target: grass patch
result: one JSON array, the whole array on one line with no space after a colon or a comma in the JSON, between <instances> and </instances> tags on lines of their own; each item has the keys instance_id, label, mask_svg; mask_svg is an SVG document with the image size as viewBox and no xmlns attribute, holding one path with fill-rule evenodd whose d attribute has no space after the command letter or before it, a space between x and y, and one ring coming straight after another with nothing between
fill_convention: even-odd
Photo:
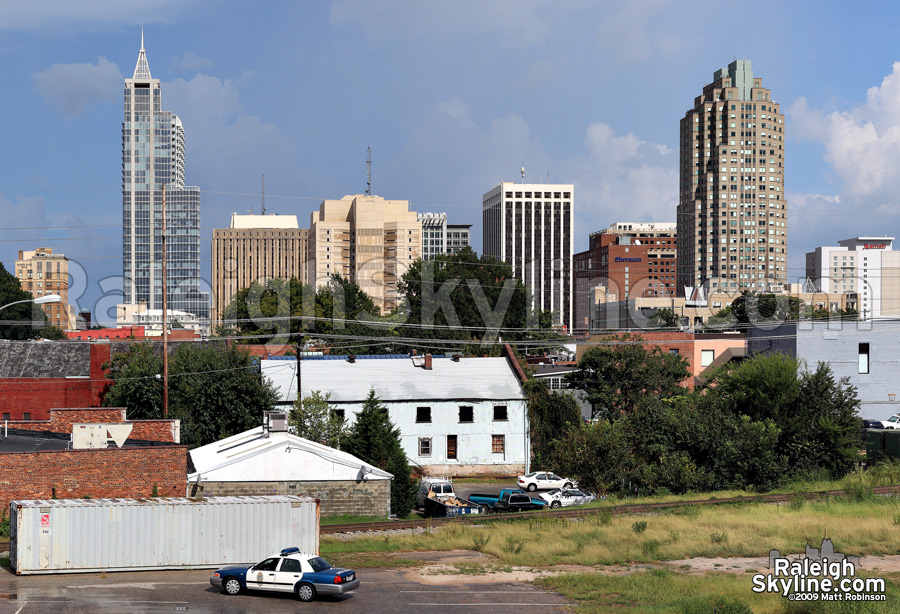
<instances>
[{"instance_id":1,"label":"grass patch","mask_svg":"<svg viewBox=\"0 0 900 614\"><path fill-rule=\"evenodd\" d=\"M398 557L387 559L384 556L371 553L334 553L328 554L324 552L322 554L333 566L356 569L368 568L401 567L415 567L424 565L428 562L418 559Z\"/></svg>"},{"instance_id":2,"label":"grass patch","mask_svg":"<svg viewBox=\"0 0 900 614\"><path fill-rule=\"evenodd\" d=\"M752 502L736 506L697 506L688 514L661 513L648 515L588 515L573 519L549 517L488 521L488 527L456 523L437 527L425 534L361 536L345 542L323 534L320 549L326 557L352 552L376 554L415 551L477 550L495 557L500 564L542 567L560 564L600 565L675 560L697 557L766 557L772 548L791 554L804 552L807 541L817 547L826 532L839 551L857 555L877 555L900 554L894 520L900 513L900 497L878 497L870 501L853 501L841 498L806 502L802 509ZM645 522L647 527L637 536L633 526Z\"/></svg>"},{"instance_id":3,"label":"grass patch","mask_svg":"<svg viewBox=\"0 0 900 614\"><path fill-rule=\"evenodd\" d=\"M792 614L830 612L885 614L896 611L896 605L900 599L900 574L885 574L887 589L886 602L858 602L836 603L791 602L779 595L760 595L752 592L752 578L747 574L716 573L704 575L688 575L666 570L652 570L623 576L607 576L599 574L573 574L539 579L535 583L545 589L556 591L575 602L577 614L589 614L614 611L618 614L705 614L714 612L722 614Z\"/></svg>"},{"instance_id":4,"label":"grass patch","mask_svg":"<svg viewBox=\"0 0 900 614\"><path fill-rule=\"evenodd\" d=\"M500 566L488 564L470 563L454 563L450 568L434 573L437 575L484 575L496 573L508 573L512 572L512 567L508 566Z\"/></svg>"},{"instance_id":5,"label":"grass patch","mask_svg":"<svg viewBox=\"0 0 900 614\"><path fill-rule=\"evenodd\" d=\"M337 515L333 516L320 516L320 526L344 524L352 524L370 522L383 522L388 520L388 517L378 516L364 516L342 515Z\"/></svg>"}]
</instances>

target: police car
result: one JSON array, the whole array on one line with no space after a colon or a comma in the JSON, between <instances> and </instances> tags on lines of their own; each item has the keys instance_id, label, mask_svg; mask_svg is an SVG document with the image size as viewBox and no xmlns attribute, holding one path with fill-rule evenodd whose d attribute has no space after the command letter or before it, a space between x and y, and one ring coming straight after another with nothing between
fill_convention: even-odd
<instances>
[{"instance_id":1,"label":"police car","mask_svg":"<svg viewBox=\"0 0 900 614\"><path fill-rule=\"evenodd\" d=\"M297 599L306 602L313 600L318 594L327 595L338 595L354 590L359 587L359 581L354 570L334 568L322 557L300 553L299 548L284 548L279 554L270 556L261 562L251 566L231 566L217 570L210 578L211 585L229 595L235 595L244 590L255 590L293 593Z\"/></svg>"}]
</instances>

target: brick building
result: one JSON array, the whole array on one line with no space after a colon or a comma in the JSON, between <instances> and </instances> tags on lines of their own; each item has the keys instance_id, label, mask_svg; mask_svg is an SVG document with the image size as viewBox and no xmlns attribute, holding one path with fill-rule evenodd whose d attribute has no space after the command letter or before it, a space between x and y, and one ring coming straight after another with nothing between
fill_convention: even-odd
<instances>
[{"instance_id":1,"label":"brick building","mask_svg":"<svg viewBox=\"0 0 900 614\"><path fill-rule=\"evenodd\" d=\"M148 497L153 496L184 496L186 488L187 446L177 445L180 437L178 420L127 421L125 408L73 408L52 410L47 421L9 421L0 441L0 504L3 510L9 510L9 500L23 499ZM132 426L130 434L121 447L70 449L69 436L76 425L127 424Z\"/></svg>"},{"instance_id":2,"label":"brick building","mask_svg":"<svg viewBox=\"0 0 900 614\"><path fill-rule=\"evenodd\" d=\"M589 249L574 255L575 299L575 324L573 332L589 332L591 311L596 302L594 289L602 285L604 296L615 295L620 301L632 297L674 297L676 293L676 276L675 267L677 243L675 223L617 223L590 235Z\"/></svg>"},{"instance_id":3,"label":"brick building","mask_svg":"<svg viewBox=\"0 0 900 614\"><path fill-rule=\"evenodd\" d=\"M49 420L51 409L63 407L99 407L102 395L111 383L106 378L102 366L111 359L112 344L94 344L70 342L22 342L0 341L0 418L7 420Z\"/></svg>"}]
</instances>

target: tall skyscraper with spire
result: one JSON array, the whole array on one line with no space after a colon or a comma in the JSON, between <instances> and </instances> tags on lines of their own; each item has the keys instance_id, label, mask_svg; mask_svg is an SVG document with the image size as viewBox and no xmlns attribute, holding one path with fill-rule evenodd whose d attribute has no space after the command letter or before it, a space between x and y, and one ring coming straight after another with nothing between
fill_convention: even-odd
<instances>
[{"instance_id":1,"label":"tall skyscraper with spire","mask_svg":"<svg viewBox=\"0 0 900 614\"><path fill-rule=\"evenodd\" d=\"M677 282L679 295L692 295L701 287L707 292L739 293L745 290L756 292L780 291L787 280L787 205L785 191L785 125L780 106L753 73L750 60L737 60L714 73L713 81L705 87L680 122L680 193L677 222Z\"/></svg>"},{"instance_id":2,"label":"tall skyscraper with spire","mask_svg":"<svg viewBox=\"0 0 900 614\"><path fill-rule=\"evenodd\" d=\"M124 301L126 305L135 305L145 302L149 310L162 309L162 228L163 186L165 185L168 309L191 313L203 319L209 316L209 293L201 292L199 235L200 231L200 191L198 187L185 187L185 131L179 118L173 113L161 110L161 91L159 79L152 78L146 56L142 31L140 51L132 79L125 79L122 137L123 251Z\"/></svg>"}]
</instances>

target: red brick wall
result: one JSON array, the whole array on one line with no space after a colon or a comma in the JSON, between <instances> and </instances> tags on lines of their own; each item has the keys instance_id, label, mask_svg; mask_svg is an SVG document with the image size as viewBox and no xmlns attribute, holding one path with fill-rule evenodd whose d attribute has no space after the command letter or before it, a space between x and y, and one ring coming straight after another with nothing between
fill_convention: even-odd
<instances>
[{"instance_id":1,"label":"red brick wall","mask_svg":"<svg viewBox=\"0 0 900 614\"><path fill-rule=\"evenodd\" d=\"M10 501L18 499L51 499L54 495L60 499L81 498L85 496L93 498L132 498L151 497L155 483L158 496L182 497L186 494L187 446L164 446L160 447L146 447L51 451L0 454L0 504L7 515Z\"/></svg>"},{"instance_id":2,"label":"red brick wall","mask_svg":"<svg viewBox=\"0 0 900 614\"><path fill-rule=\"evenodd\" d=\"M49 419L38 421L8 421L8 428L23 431L48 432L67 435L72 433L72 424L122 423L126 422L126 408L73 408L61 409L57 408L49 411ZM173 420L141 420L131 422L133 429L129 436L129 440L136 440L175 443L175 428Z\"/></svg>"},{"instance_id":3,"label":"red brick wall","mask_svg":"<svg viewBox=\"0 0 900 614\"><path fill-rule=\"evenodd\" d=\"M90 354L90 378L0 378L0 414L9 413L12 420L22 420L25 413L30 413L31 420L49 420L49 410L61 407L100 407L101 396L111 383L106 377L102 365L110 360L110 344L92 344Z\"/></svg>"}]
</instances>

